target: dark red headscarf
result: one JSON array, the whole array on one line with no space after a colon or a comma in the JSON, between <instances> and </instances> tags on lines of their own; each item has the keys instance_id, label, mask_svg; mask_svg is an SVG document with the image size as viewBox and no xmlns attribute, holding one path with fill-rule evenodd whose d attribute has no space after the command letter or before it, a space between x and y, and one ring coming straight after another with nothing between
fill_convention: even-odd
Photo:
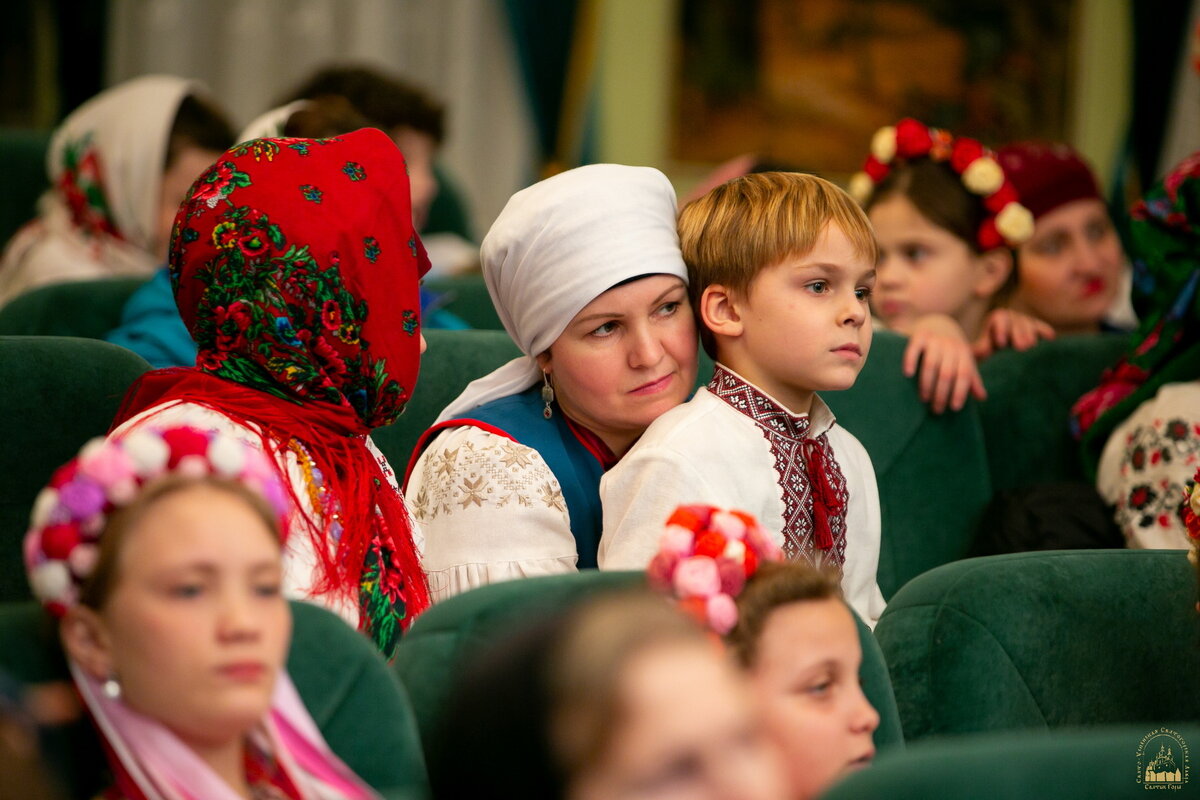
<instances>
[{"instance_id":1,"label":"dark red headscarf","mask_svg":"<svg viewBox=\"0 0 1200 800\"><path fill-rule=\"evenodd\" d=\"M390 657L402 630L428 603L428 589L413 542L408 513L365 443L368 431L395 421L409 398L419 372L419 280L430 264L413 225L406 163L393 141L379 130L367 129L329 139L261 139L243 143L226 152L193 186L175 220L169 264L178 308L198 347L196 367L149 372L130 389L113 427L144 410L171 401L195 402L262 429L264 448L281 459L288 450L312 457L314 484L309 499L320 496L318 515L308 525L321 563L316 592L357 596L361 626Z\"/></svg>"}]
</instances>

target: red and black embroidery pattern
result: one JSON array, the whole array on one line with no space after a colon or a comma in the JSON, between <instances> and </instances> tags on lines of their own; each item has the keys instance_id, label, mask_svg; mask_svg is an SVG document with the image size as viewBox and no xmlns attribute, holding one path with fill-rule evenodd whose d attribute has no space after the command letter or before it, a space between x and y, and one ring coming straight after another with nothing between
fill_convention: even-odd
<instances>
[{"instance_id":1,"label":"red and black embroidery pattern","mask_svg":"<svg viewBox=\"0 0 1200 800\"><path fill-rule=\"evenodd\" d=\"M754 421L769 443L784 506L783 551L790 560L802 558L817 566L833 565L841 572L845 560L848 493L847 482L833 454L825 430L814 437L809 437L810 419L793 415L766 395L718 364L707 389L731 407Z\"/></svg>"}]
</instances>

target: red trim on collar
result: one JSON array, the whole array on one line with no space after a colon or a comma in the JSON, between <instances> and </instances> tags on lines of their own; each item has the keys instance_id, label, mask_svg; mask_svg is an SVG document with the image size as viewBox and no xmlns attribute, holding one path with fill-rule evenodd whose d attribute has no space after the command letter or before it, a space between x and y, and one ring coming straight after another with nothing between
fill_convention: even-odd
<instances>
[{"instance_id":1,"label":"red trim on collar","mask_svg":"<svg viewBox=\"0 0 1200 800\"><path fill-rule=\"evenodd\" d=\"M619 456L616 456L598 435L573 420L568 415L562 414L568 427L583 447L597 459L603 470L607 471L619 461Z\"/></svg>"}]
</instances>

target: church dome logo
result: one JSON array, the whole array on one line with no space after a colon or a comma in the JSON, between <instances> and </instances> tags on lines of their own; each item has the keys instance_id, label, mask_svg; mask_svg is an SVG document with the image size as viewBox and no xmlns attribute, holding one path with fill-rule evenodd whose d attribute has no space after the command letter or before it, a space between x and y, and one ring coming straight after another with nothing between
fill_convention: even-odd
<instances>
[{"instance_id":1,"label":"church dome logo","mask_svg":"<svg viewBox=\"0 0 1200 800\"><path fill-rule=\"evenodd\" d=\"M1147 733L1140 741L1137 751L1137 780L1146 790L1159 789L1178 789L1189 781L1189 749L1185 739L1176 731L1166 728L1158 728Z\"/></svg>"}]
</instances>

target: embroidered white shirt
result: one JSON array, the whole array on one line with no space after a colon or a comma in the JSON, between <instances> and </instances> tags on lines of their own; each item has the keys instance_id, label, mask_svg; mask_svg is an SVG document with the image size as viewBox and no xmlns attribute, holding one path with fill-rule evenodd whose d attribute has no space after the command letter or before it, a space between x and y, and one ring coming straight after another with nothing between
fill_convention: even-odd
<instances>
[{"instance_id":1,"label":"embroidered white shirt","mask_svg":"<svg viewBox=\"0 0 1200 800\"><path fill-rule=\"evenodd\" d=\"M678 505L698 503L739 509L754 515L783 548L786 510L783 485L770 444L758 423L702 387L691 400L659 417L627 455L600 480L605 525L598 556L600 569L643 569L654 555L667 518ZM833 455L845 478L848 497L845 526L845 554L841 584L847 601L867 624L873 627L886 605L875 580L879 558L881 518L875 474L868 454L855 437L832 421L832 415L822 401L814 395L814 421L828 414L826 435Z\"/></svg>"},{"instance_id":2,"label":"embroidered white shirt","mask_svg":"<svg viewBox=\"0 0 1200 800\"><path fill-rule=\"evenodd\" d=\"M1104 500L1115 507L1115 518L1130 548L1190 549L1190 540L1182 519L1183 490L1200 465L1200 381L1164 384L1154 397L1143 402L1126 420L1116 427L1106 443L1098 466L1097 489Z\"/></svg>"},{"instance_id":3,"label":"embroidered white shirt","mask_svg":"<svg viewBox=\"0 0 1200 800\"><path fill-rule=\"evenodd\" d=\"M476 587L523 577L575 571L578 553L560 483L537 451L508 438L468 425L442 430L419 457L408 480L406 500L426 536L421 558L427 573L432 598L435 602Z\"/></svg>"}]
</instances>

